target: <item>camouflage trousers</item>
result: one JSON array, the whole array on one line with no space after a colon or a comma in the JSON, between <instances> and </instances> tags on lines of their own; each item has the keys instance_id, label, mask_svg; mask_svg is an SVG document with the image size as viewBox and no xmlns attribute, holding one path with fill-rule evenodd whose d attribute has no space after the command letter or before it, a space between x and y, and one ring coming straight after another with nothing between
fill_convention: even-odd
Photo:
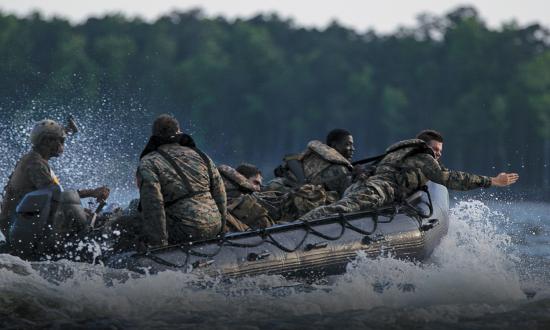
<instances>
[{"instance_id":1,"label":"camouflage trousers","mask_svg":"<svg viewBox=\"0 0 550 330\"><path fill-rule=\"evenodd\" d=\"M300 218L300 220L311 220L325 217L337 214L371 210L375 210L394 201L395 196L394 189L387 182L381 181L360 180L350 186L345 192L343 198L331 204L318 207L309 212Z\"/></svg>"},{"instance_id":2,"label":"camouflage trousers","mask_svg":"<svg viewBox=\"0 0 550 330\"><path fill-rule=\"evenodd\" d=\"M169 244L175 244L199 240L214 238L217 234L221 232L221 223L217 223L205 225L197 226L190 226L180 221L175 220L170 224L168 226L168 240Z\"/></svg>"},{"instance_id":3,"label":"camouflage trousers","mask_svg":"<svg viewBox=\"0 0 550 330\"><path fill-rule=\"evenodd\" d=\"M147 234L144 230L144 220L140 213L121 216L110 221L104 228L103 233L108 235L114 242L114 251L127 250L131 250L136 248L141 244L147 241ZM168 234L168 240L169 244L175 244L197 240L212 238L216 236L220 231L221 224L214 224L210 226L205 226L199 227L186 225L179 221L171 221L167 228Z\"/></svg>"}]
</instances>

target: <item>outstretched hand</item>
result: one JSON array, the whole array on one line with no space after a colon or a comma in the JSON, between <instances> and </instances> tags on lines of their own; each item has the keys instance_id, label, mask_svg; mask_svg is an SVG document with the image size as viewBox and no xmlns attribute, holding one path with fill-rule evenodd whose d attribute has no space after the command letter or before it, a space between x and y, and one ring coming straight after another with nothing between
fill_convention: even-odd
<instances>
[{"instance_id":1,"label":"outstretched hand","mask_svg":"<svg viewBox=\"0 0 550 330\"><path fill-rule=\"evenodd\" d=\"M501 187L509 186L509 185L513 184L519 179L519 175L516 173L504 173L504 172L499 174L495 177L491 178L491 184L492 186Z\"/></svg>"}]
</instances>

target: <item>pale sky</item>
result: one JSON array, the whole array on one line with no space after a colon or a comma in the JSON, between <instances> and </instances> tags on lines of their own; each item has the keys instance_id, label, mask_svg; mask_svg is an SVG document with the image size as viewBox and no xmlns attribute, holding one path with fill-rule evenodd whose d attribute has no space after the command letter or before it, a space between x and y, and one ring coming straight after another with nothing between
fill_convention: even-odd
<instances>
[{"instance_id":1,"label":"pale sky","mask_svg":"<svg viewBox=\"0 0 550 330\"><path fill-rule=\"evenodd\" d=\"M323 27L336 18L343 25L362 31L371 28L379 32L391 32L400 26L411 26L415 24L417 14L424 12L441 15L460 5L472 5L477 8L484 20L492 27L499 27L502 23L514 19L522 25L537 22L550 27L550 0L385 0L340 0L336 1L308 0L204 0L200 1L188 0L155 0L151 1L127 0L98 0L88 1L66 0L0 0L0 11L25 15L34 9L38 9L47 16L55 15L68 18L74 22L79 22L92 15L96 16L109 12L121 12L129 16L140 16L148 20L152 20L163 14L176 9L181 10L200 8L209 16L221 15L228 18L242 17L246 18L260 12L276 12L285 18L292 18L299 26L316 27Z\"/></svg>"}]
</instances>

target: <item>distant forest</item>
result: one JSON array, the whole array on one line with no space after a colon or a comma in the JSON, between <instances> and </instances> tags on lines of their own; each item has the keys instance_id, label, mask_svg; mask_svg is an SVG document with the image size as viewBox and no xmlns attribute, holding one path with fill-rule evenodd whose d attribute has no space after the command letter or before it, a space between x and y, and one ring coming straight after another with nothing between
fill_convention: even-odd
<instances>
[{"instance_id":1,"label":"distant forest","mask_svg":"<svg viewBox=\"0 0 550 330\"><path fill-rule=\"evenodd\" d=\"M528 188L549 188L550 181L550 32L542 25L521 26L511 22L496 29L488 27L473 7L461 7L441 17L420 14L416 26L403 28L391 34L361 33L334 23L323 29L305 28L273 14L244 19L207 18L199 10L169 13L153 22L116 15L94 18L75 24L60 18L45 18L37 13L22 18L0 12L0 118L5 123L16 122L18 116L39 104L53 106L77 105L75 112L94 112L94 106L108 100L115 111L124 112L127 104L135 104L151 115L168 112L193 127L202 148L220 161L234 165L241 161L253 162L269 170L287 153L302 151L309 139L322 139L331 128L341 127L352 131L358 148L355 158L375 155L395 141L411 137L422 128L435 128L445 135L444 163L449 167L493 176L499 170L517 170L521 176L521 186Z\"/></svg>"}]
</instances>

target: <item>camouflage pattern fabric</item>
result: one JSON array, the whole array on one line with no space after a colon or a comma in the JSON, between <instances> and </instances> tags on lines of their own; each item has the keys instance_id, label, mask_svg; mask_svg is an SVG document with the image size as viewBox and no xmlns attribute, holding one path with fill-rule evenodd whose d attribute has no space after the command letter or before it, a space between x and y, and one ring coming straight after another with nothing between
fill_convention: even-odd
<instances>
[{"instance_id":1,"label":"camouflage pattern fabric","mask_svg":"<svg viewBox=\"0 0 550 330\"><path fill-rule=\"evenodd\" d=\"M263 208L267 211L270 218L275 222L279 221L282 215L281 210L282 212L283 205L287 199L287 194L282 193L277 191L263 191L259 192L255 192L251 194Z\"/></svg>"},{"instance_id":2,"label":"camouflage pattern fabric","mask_svg":"<svg viewBox=\"0 0 550 330\"><path fill-rule=\"evenodd\" d=\"M263 197L268 197L269 193L254 192L255 188L251 185L245 177L230 166L221 164L217 167L223 179L226 191L228 202L228 225L225 231L244 231L249 229L264 228L268 227L274 224L272 213L265 207L269 205L268 199L261 201Z\"/></svg>"},{"instance_id":3,"label":"camouflage pattern fabric","mask_svg":"<svg viewBox=\"0 0 550 330\"><path fill-rule=\"evenodd\" d=\"M316 185L306 184L287 194L287 197L282 207L281 221L292 221L297 219L301 216L318 207L335 202L339 197L336 192L327 192L321 185Z\"/></svg>"},{"instance_id":4,"label":"camouflage pattern fabric","mask_svg":"<svg viewBox=\"0 0 550 330\"><path fill-rule=\"evenodd\" d=\"M289 180L288 178L284 177L276 177L268 182L265 186L262 187L262 191L271 192L273 191L281 193L287 193L291 191L294 187L296 184L295 180Z\"/></svg>"},{"instance_id":5,"label":"camouflage pattern fabric","mask_svg":"<svg viewBox=\"0 0 550 330\"><path fill-rule=\"evenodd\" d=\"M0 216L0 231L7 237L12 218L14 216L16 207L24 196L28 193L48 186L53 183L58 183L57 179L51 170L47 160L46 160L37 152L33 150L23 156L16 165L14 170L10 176L7 184L4 189L4 194Z\"/></svg>"},{"instance_id":6,"label":"camouflage pattern fabric","mask_svg":"<svg viewBox=\"0 0 550 330\"><path fill-rule=\"evenodd\" d=\"M310 212L300 219L309 220L327 216L332 214L353 212L365 210L374 210L404 199L409 196L430 181L443 185L452 190L467 190L490 187L491 183L490 177L449 170L444 167L428 152L423 152L427 147L423 141L414 139L400 142L388 148L388 154L380 161L373 176L364 176L347 189L342 200L330 205L320 207Z\"/></svg>"},{"instance_id":7,"label":"camouflage pattern fabric","mask_svg":"<svg viewBox=\"0 0 550 330\"><path fill-rule=\"evenodd\" d=\"M260 204L255 196L250 194L242 194L240 197L232 199L229 209L230 214L234 216L238 221L250 228L266 228L274 224L274 222L269 215L268 211Z\"/></svg>"},{"instance_id":8,"label":"camouflage pattern fabric","mask_svg":"<svg viewBox=\"0 0 550 330\"><path fill-rule=\"evenodd\" d=\"M396 197L402 199L406 198L430 181L443 185L452 190L470 190L483 187L484 188L490 187L491 183L491 177L477 175L458 171L449 170L433 157L430 149L428 149L424 141L416 139L412 139L399 142L389 147L388 151L399 149L393 152L389 152L387 156L383 158L377 166L373 179L386 181L391 183L398 193ZM398 149L401 145L412 145L409 147ZM428 150L428 152L415 151L419 149Z\"/></svg>"},{"instance_id":9,"label":"camouflage pattern fabric","mask_svg":"<svg viewBox=\"0 0 550 330\"><path fill-rule=\"evenodd\" d=\"M285 164L279 167L283 176L274 179L269 182L265 190L268 191L272 190L286 193L290 192L301 185L293 174L288 168L286 162L292 159L297 159L301 162L304 173L305 181L301 184L306 184L321 185L326 191L336 191L341 196L345 190L352 183L352 164L346 159L336 150L317 140L309 141L306 151L298 155L290 155L284 158Z\"/></svg>"},{"instance_id":10,"label":"camouflage pattern fabric","mask_svg":"<svg viewBox=\"0 0 550 330\"><path fill-rule=\"evenodd\" d=\"M224 232L241 232L250 229L250 227L243 223L232 215L230 211L229 213L228 211L226 224L224 228ZM231 207L229 203L227 207Z\"/></svg>"},{"instance_id":11,"label":"camouflage pattern fabric","mask_svg":"<svg viewBox=\"0 0 550 330\"><path fill-rule=\"evenodd\" d=\"M137 173L140 184L140 197L142 209L143 225L142 230L148 244L155 245L163 245L191 240L210 238L216 235L221 229L222 217L226 217L227 211L226 196L222 178L211 160L208 160L212 169L212 179L208 174L208 168L198 153L190 148L175 143L162 145L158 148L171 156L185 175L193 192L189 191L173 166L156 151L149 153L141 159ZM210 188L210 180L212 180L212 188Z\"/></svg>"},{"instance_id":12,"label":"camouflage pattern fabric","mask_svg":"<svg viewBox=\"0 0 550 330\"><path fill-rule=\"evenodd\" d=\"M302 161L307 182L314 185L322 185L328 191L335 191L342 195L346 188L351 184L352 171L352 164L346 159L336 150L319 141L314 140L308 143L308 148L304 154Z\"/></svg>"},{"instance_id":13,"label":"camouflage pattern fabric","mask_svg":"<svg viewBox=\"0 0 550 330\"><path fill-rule=\"evenodd\" d=\"M238 197L244 193L252 193L255 189L242 174L238 172L233 167L226 165L222 164L217 167L222 177L228 199L231 198Z\"/></svg>"},{"instance_id":14,"label":"camouflage pattern fabric","mask_svg":"<svg viewBox=\"0 0 550 330\"><path fill-rule=\"evenodd\" d=\"M325 217L336 214L355 212L363 210L374 210L392 202L394 197L394 191L390 184L383 181L379 181L359 180L350 186L346 191L343 198L331 204L318 207L309 212L301 217L300 220L311 220Z\"/></svg>"}]
</instances>

